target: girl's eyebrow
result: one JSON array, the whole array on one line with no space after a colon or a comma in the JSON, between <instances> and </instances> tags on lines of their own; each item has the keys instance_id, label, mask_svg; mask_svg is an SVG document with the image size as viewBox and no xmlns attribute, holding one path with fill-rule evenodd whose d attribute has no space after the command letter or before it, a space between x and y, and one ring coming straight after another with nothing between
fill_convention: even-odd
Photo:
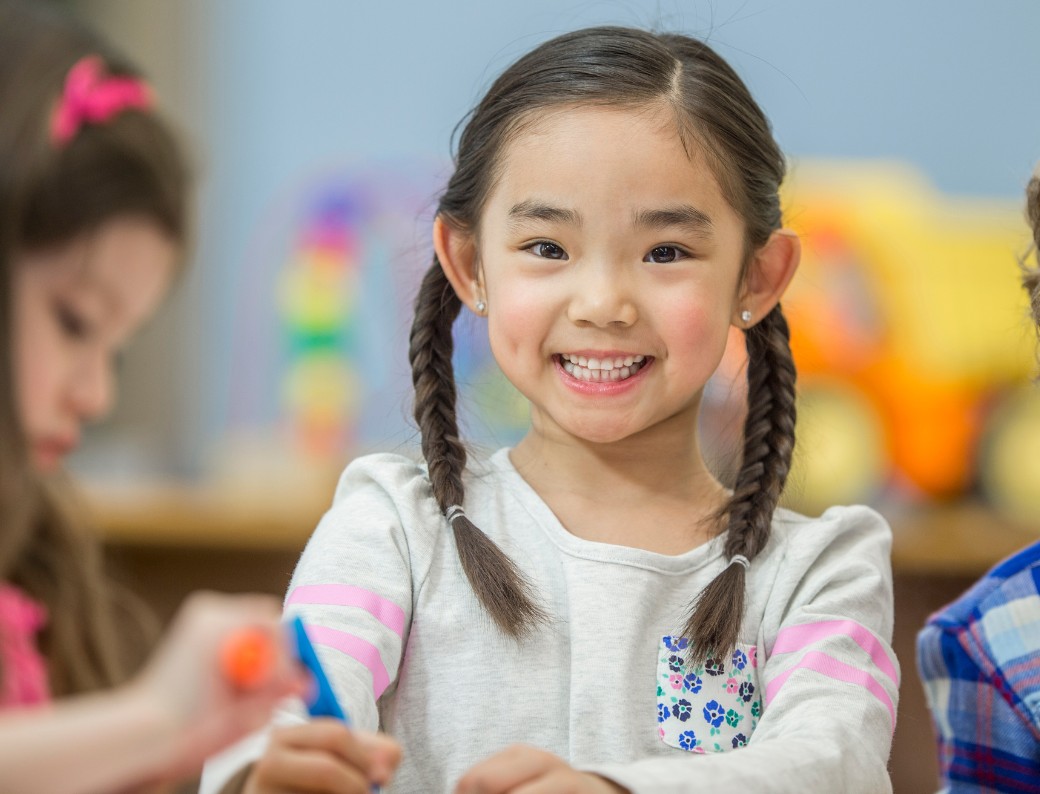
<instances>
[{"instance_id":1,"label":"girl's eyebrow","mask_svg":"<svg viewBox=\"0 0 1040 794\"><path fill-rule=\"evenodd\" d=\"M709 215L691 205L684 204L660 209L649 209L637 211L633 218L633 224L638 228L652 230L674 227L679 227L694 235L705 237L710 236L713 230L713 222ZM582 217L577 211L554 206L537 200L526 200L513 205L508 212L508 217L511 222L518 223L528 220L574 225L580 227L582 223Z\"/></svg>"},{"instance_id":2,"label":"girl's eyebrow","mask_svg":"<svg viewBox=\"0 0 1040 794\"><path fill-rule=\"evenodd\" d=\"M677 206L653 210L642 210L635 213L633 220L635 227L650 230L661 229L671 227L680 227L692 234L704 237L710 236L713 230L713 223L710 217L702 211L690 205L677 205Z\"/></svg>"},{"instance_id":3,"label":"girl's eyebrow","mask_svg":"<svg viewBox=\"0 0 1040 794\"><path fill-rule=\"evenodd\" d=\"M513 205L508 212L508 219L513 222L521 222L525 220L533 220L573 225L579 227L583 224L581 216L577 211L553 206L546 203L534 200L526 200Z\"/></svg>"}]
</instances>

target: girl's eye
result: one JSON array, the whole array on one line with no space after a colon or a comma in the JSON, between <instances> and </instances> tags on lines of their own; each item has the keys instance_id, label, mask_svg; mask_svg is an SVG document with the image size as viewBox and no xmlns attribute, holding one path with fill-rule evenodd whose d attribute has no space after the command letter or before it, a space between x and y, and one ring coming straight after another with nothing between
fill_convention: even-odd
<instances>
[{"instance_id":1,"label":"girl's eye","mask_svg":"<svg viewBox=\"0 0 1040 794\"><path fill-rule=\"evenodd\" d=\"M66 306L59 304L56 308L56 313L59 325L65 334L71 338L76 339L80 339L86 336L88 332L87 324L78 314Z\"/></svg>"},{"instance_id":2,"label":"girl's eye","mask_svg":"<svg viewBox=\"0 0 1040 794\"><path fill-rule=\"evenodd\" d=\"M649 252L644 260L654 263L661 264L669 263L677 261L685 256L684 252L674 246L669 246L658 246L654 248Z\"/></svg>"},{"instance_id":3,"label":"girl's eye","mask_svg":"<svg viewBox=\"0 0 1040 794\"><path fill-rule=\"evenodd\" d=\"M558 245L551 242L542 241L531 244L528 248L533 254L542 258L557 260L563 260L567 258L566 252Z\"/></svg>"}]
</instances>

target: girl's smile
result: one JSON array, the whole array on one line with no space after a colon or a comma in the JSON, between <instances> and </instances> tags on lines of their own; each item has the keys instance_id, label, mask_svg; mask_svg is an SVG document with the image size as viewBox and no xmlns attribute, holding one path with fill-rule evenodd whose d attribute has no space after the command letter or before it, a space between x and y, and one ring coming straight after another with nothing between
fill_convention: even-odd
<instances>
[{"instance_id":1,"label":"girl's smile","mask_svg":"<svg viewBox=\"0 0 1040 794\"><path fill-rule=\"evenodd\" d=\"M555 359L561 374L564 384L581 394L600 395L616 394L633 387L638 383L640 373L644 373L655 359L639 354L621 355L591 352L587 355L569 354L558 354Z\"/></svg>"}]
</instances>

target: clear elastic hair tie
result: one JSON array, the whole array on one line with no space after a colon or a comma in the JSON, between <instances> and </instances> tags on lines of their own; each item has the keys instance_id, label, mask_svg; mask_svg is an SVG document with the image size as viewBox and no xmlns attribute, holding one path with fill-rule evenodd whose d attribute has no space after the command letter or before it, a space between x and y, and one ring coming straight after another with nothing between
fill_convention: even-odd
<instances>
[{"instance_id":1,"label":"clear elastic hair tie","mask_svg":"<svg viewBox=\"0 0 1040 794\"><path fill-rule=\"evenodd\" d=\"M728 563L727 568L735 564L742 566L746 571L749 570L750 564L750 560L744 555L737 554L730 558Z\"/></svg>"}]
</instances>

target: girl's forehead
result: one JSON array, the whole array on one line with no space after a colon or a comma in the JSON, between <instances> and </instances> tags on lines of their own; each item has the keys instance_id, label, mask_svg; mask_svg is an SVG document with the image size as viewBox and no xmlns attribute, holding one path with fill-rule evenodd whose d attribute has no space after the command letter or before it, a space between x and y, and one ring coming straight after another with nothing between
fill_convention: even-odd
<instances>
[{"instance_id":1,"label":"girl's forehead","mask_svg":"<svg viewBox=\"0 0 1040 794\"><path fill-rule=\"evenodd\" d=\"M141 219L128 218L109 221L97 230L50 249L25 255L20 270L27 275L40 280L52 289L100 300L132 315L149 312L158 296L163 294L172 276L177 252L172 242L154 223Z\"/></svg>"},{"instance_id":2,"label":"girl's forehead","mask_svg":"<svg viewBox=\"0 0 1040 794\"><path fill-rule=\"evenodd\" d=\"M503 147L491 201L509 202L532 192L594 197L608 192L615 197L656 204L681 201L713 206L724 200L719 185L701 145L690 135L683 135L676 114L666 102L634 107L595 106L591 107L562 106L531 114L520 123Z\"/></svg>"}]
</instances>

